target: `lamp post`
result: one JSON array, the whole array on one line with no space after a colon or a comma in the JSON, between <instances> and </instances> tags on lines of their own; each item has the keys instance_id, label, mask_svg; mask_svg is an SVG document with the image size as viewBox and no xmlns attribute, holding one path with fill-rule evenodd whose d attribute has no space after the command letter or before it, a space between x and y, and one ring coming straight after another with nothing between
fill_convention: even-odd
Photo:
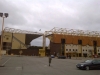
<instances>
[{"instance_id":1,"label":"lamp post","mask_svg":"<svg viewBox=\"0 0 100 75\"><path fill-rule=\"evenodd\" d=\"M2 22L2 26L1 37L1 45L0 56L0 60L1 58L1 50L3 50L3 34L4 24L4 18L7 18L8 17L8 13L1 13L0 11L0 16L3 20Z\"/></svg>"}]
</instances>

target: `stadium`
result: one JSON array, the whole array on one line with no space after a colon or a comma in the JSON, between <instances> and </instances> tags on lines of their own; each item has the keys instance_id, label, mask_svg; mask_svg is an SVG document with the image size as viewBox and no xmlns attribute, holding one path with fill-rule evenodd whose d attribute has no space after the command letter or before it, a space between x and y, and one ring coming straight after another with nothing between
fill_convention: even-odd
<instances>
[{"instance_id":1,"label":"stadium","mask_svg":"<svg viewBox=\"0 0 100 75\"><path fill-rule=\"evenodd\" d=\"M55 27L52 29L48 31L45 31L45 33L41 33L28 31L18 29L10 28L6 27L3 32L3 36L2 49L3 47L2 51L2 55L6 50L6 54L12 55L11 54L15 55L19 55L21 50L22 54L23 55L27 55L32 56L33 54L37 56L46 56L51 54L52 55L62 55L66 56L71 55L73 57L77 57L75 56L80 57L89 57L93 55L100 55L100 32L96 31L82 30L77 29L73 29L61 28ZM42 36L43 36L43 46L39 47L34 46L30 46L30 42L35 39L41 36ZM50 41L49 45L50 46L46 47L46 39L47 37Z\"/></svg>"},{"instance_id":2,"label":"stadium","mask_svg":"<svg viewBox=\"0 0 100 75\"><path fill-rule=\"evenodd\" d=\"M43 47L31 46L30 43L31 41L41 36L43 36L43 33L34 32L30 31L23 30L11 28L6 27L3 32L3 34L2 41L3 39L2 44L2 52L1 50L2 54L7 54L11 55L11 54L15 55L19 55L21 51L23 55L27 55L32 56L33 55L38 56L39 54L39 49L43 49Z\"/></svg>"}]
</instances>

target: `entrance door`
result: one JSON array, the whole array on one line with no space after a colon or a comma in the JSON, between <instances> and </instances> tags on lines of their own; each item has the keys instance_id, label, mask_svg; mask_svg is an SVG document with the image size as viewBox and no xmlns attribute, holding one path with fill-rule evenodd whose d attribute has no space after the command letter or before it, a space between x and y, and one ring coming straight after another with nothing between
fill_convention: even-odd
<instances>
[{"instance_id":1,"label":"entrance door","mask_svg":"<svg viewBox=\"0 0 100 75\"><path fill-rule=\"evenodd\" d=\"M83 53L83 57L87 57L87 53Z\"/></svg>"}]
</instances>

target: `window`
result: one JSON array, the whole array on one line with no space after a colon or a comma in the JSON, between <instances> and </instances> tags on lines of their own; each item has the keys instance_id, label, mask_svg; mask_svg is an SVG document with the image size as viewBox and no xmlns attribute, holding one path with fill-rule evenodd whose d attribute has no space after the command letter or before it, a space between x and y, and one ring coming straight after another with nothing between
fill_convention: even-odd
<instances>
[{"instance_id":1,"label":"window","mask_svg":"<svg viewBox=\"0 0 100 75\"><path fill-rule=\"evenodd\" d=\"M98 51L99 53L99 50Z\"/></svg>"},{"instance_id":2,"label":"window","mask_svg":"<svg viewBox=\"0 0 100 75\"><path fill-rule=\"evenodd\" d=\"M87 50L86 49L86 51L87 51Z\"/></svg>"},{"instance_id":3,"label":"window","mask_svg":"<svg viewBox=\"0 0 100 75\"><path fill-rule=\"evenodd\" d=\"M97 41L93 41L93 45L96 46L97 45Z\"/></svg>"},{"instance_id":4,"label":"window","mask_svg":"<svg viewBox=\"0 0 100 75\"><path fill-rule=\"evenodd\" d=\"M65 50L68 51L68 49Z\"/></svg>"},{"instance_id":5,"label":"window","mask_svg":"<svg viewBox=\"0 0 100 75\"><path fill-rule=\"evenodd\" d=\"M73 50L74 52L74 49Z\"/></svg>"},{"instance_id":6,"label":"window","mask_svg":"<svg viewBox=\"0 0 100 75\"><path fill-rule=\"evenodd\" d=\"M68 50L71 51L71 49Z\"/></svg>"},{"instance_id":7,"label":"window","mask_svg":"<svg viewBox=\"0 0 100 75\"><path fill-rule=\"evenodd\" d=\"M65 44L65 39L61 39L61 44Z\"/></svg>"},{"instance_id":8,"label":"window","mask_svg":"<svg viewBox=\"0 0 100 75\"><path fill-rule=\"evenodd\" d=\"M9 38L6 38L7 41Z\"/></svg>"},{"instance_id":9,"label":"window","mask_svg":"<svg viewBox=\"0 0 100 75\"><path fill-rule=\"evenodd\" d=\"M78 40L78 44L82 45L82 40Z\"/></svg>"},{"instance_id":10,"label":"window","mask_svg":"<svg viewBox=\"0 0 100 75\"><path fill-rule=\"evenodd\" d=\"M86 60L85 62L90 63L88 62L92 62L92 60Z\"/></svg>"},{"instance_id":11,"label":"window","mask_svg":"<svg viewBox=\"0 0 100 75\"><path fill-rule=\"evenodd\" d=\"M77 49L76 50L77 52Z\"/></svg>"},{"instance_id":12,"label":"window","mask_svg":"<svg viewBox=\"0 0 100 75\"><path fill-rule=\"evenodd\" d=\"M100 64L100 60L93 60L93 63L96 64Z\"/></svg>"},{"instance_id":13,"label":"window","mask_svg":"<svg viewBox=\"0 0 100 75\"><path fill-rule=\"evenodd\" d=\"M100 55L100 53L97 54Z\"/></svg>"},{"instance_id":14,"label":"window","mask_svg":"<svg viewBox=\"0 0 100 75\"><path fill-rule=\"evenodd\" d=\"M83 50L84 52L84 49Z\"/></svg>"}]
</instances>

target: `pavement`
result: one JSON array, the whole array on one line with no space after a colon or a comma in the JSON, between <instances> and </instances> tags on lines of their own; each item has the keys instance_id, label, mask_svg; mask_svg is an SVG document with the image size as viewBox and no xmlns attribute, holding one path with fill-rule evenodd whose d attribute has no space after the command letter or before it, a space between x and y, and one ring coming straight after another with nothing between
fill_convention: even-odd
<instances>
[{"instance_id":1,"label":"pavement","mask_svg":"<svg viewBox=\"0 0 100 75\"><path fill-rule=\"evenodd\" d=\"M76 64L83 61L88 59L89 58L85 59L75 60L75 58L69 59L61 59L53 58L52 61L50 68L48 65L48 59L49 58L45 57L40 58L42 57L28 56L20 56L22 57L14 56L3 56L1 60L0 61L0 65L3 64L4 64L4 67L0 67L0 75L100 75L100 70L88 70L90 71L83 70L79 70L76 68Z\"/></svg>"}]
</instances>

